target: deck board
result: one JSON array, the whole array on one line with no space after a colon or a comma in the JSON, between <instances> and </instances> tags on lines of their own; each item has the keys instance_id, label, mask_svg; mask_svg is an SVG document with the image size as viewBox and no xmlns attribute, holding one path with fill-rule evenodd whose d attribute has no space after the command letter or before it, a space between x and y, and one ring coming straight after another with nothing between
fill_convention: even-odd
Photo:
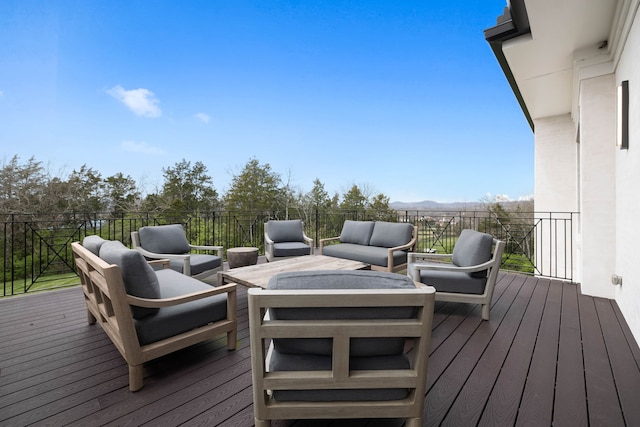
<instances>
[{"instance_id":1,"label":"deck board","mask_svg":"<svg viewBox=\"0 0 640 427\"><path fill-rule=\"evenodd\" d=\"M543 282L548 288L544 308L535 344L523 393L517 396L520 400L520 404L516 418L516 425L551 425L552 420L559 336L559 329L561 314L562 287ZM510 375L506 371L504 375Z\"/></svg>"},{"instance_id":2,"label":"deck board","mask_svg":"<svg viewBox=\"0 0 640 427\"><path fill-rule=\"evenodd\" d=\"M623 425L623 418L620 403L618 398L607 351L602 333L593 333L600 328L600 323L595 306L595 298L578 295L581 331L584 351L583 356L585 372L585 382L588 401L589 421L595 425Z\"/></svg>"},{"instance_id":3,"label":"deck board","mask_svg":"<svg viewBox=\"0 0 640 427\"><path fill-rule=\"evenodd\" d=\"M516 297L524 280L517 280L510 283L507 289L499 298L500 303L492 306L491 313L491 320L484 322L480 316L480 306L476 306L472 312L458 329L467 333L460 334L463 340L455 340L464 344L451 360L445 371L438 377L437 381L428 391L426 401L426 411L427 425L440 425L446 417L462 388L466 383L472 371L485 350L503 318ZM458 335L457 329L454 335ZM428 375L431 376L431 368Z\"/></svg>"},{"instance_id":4,"label":"deck board","mask_svg":"<svg viewBox=\"0 0 640 427\"><path fill-rule=\"evenodd\" d=\"M495 363L502 362L497 373L497 378L493 384L487 384L484 388L492 387L492 389L485 392L483 397L486 401L480 424L489 425L489 421L501 425L513 425L515 422L522 394L524 389L540 326L545 303L548 291L548 281L542 281L533 291L524 315L518 324L514 325L517 329L506 354L492 354L496 359Z\"/></svg>"},{"instance_id":5,"label":"deck board","mask_svg":"<svg viewBox=\"0 0 640 427\"><path fill-rule=\"evenodd\" d=\"M554 411L553 423L559 425L573 425L577 426L588 425L586 394L584 379L584 371L581 330L576 287L563 286L562 305L561 312L556 381L555 399L554 408L566 408L562 411L558 410Z\"/></svg>"},{"instance_id":6,"label":"deck board","mask_svg":"<svg viewBox=\"0 0 640 427\"><path fill-rule=\"evenodd\" d=\"M610 367L613 374L613 380L617 389L621 390L620 395L620 403L623 417L628 425L640 425L640 407L638 398L633 398L633 390L638 391L637 386L640 382L640 373L637 362L634 358L626 338L619 324L612 302L601 298L595 298L594 301L599 321L603 325L601 329L608 331L603 336L608 357L611 361Z\"/></svg>"},{"instance_id":7,"label":"deck board","mask_svg":"<svg viewBox=\"0 0 640 427\"><path fill-rule=\"evenodd\" d=\"M577 425L640 425L640 407L637 396L640 385L640 352L615 302L580 295L578 285L522 275L501 273L493 300L490 322L481 321L480 307L471 304L437 303L434 319L427 388L425 425ZM144 388L135 394L128 391L127 365L98 325L88 325L81 289L77 288L0 299L0 426L45 425L95 426L194 425L251 426L253 421L246 290L238 288L238 348L234 351L227 351L224 337L191 347L146 364ZM402 420L310 421L274 421L273 427L333 426L400 427Z\"/></svg>"}]
</instances>

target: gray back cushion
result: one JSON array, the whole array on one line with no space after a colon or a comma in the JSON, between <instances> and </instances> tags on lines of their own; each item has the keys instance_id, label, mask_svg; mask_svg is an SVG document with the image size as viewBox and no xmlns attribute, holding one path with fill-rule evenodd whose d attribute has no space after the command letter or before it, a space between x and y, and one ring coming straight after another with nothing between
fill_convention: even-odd
<instances>
[{"instance_id":1,"label":"gray back cushion","mask_svg":"<svg viewBox=\"0 0 640 427\"><path fill-rule=\"evenodd\" d=\"M181 224L170 224L172 225L149 226L143 227L139 229L140 244L145 249L151 252L169 254L184 254L190 252L190 247L183 228Z\"/></svg>"},{"instance_id":2,"label":"gray back cushion","mask_svg":"<svg viewBox=\"0 0 640 427\"><path fill-rule=\"evenodd\" d=\"M483 233L469 229L463 229L454 247L452 255L452 263L457 266L466 267L481 264L490 260L492 256L491 250L493 242L493 238L490 234ZM482 272L471 273L475 276L487 275Z\"/></svg>"},{"instance_id":3,"label":"gray back cushion","mask_svg":"<svg viewBox=\"0 0 640 427\"><path fill-rule=\"evenodd\" d=\"M373 230L369 245L390 248L404 245L411 241L413 230L413 225L406 223L396 223L376 221Z\"/></svg>"},{"instance_id":4,"label":"gray back cushion","mask_svg":"<svg viewBox=\"0 0 640 427\"><path fill-rule=\"evenodd\" d=\"M99 256L99 252L102 245L108 241L96 235L91 235L87 236L83 239L82 245L87 249L93 253L94 255Z\"/></svg>"},{"instance_id":5,"label":"gray back cushion","mask_svg":"<svg viewBox=\"0 0 640 427\"><path fill-rule=\"evenodd\" d=\"M276 274L269 282L267 289L289 290L308 289L392 289L415 288L413 281L406 276L392 273L371 271L329 271L306 271L283 273ZM273 320L310 320L333 319L405 319L415 317L415 307L367 307L353 308L319 307L317 308L289 308L269 309L270 315ZM374 356L398 354L402 353L404 346L404 338L360 338L351 341L351 356ZM330 339L308 339L274 339L274 346L280 353L328 355L332 354L332 343Z\"/></svg>"},{"instance_id":6,"label":"gray back cushion","mask_svg":"<svg viewBox=\"0 0 640 427\"><path fill-rule=\"evenodd\" d=\"M121 271L125 287L126 293L137 297L154 299L161 298L159 283L156 274L146 261L140 252L126 247L119 241L107 241L101 246L99 255L106 263L118 265ZM133 317L137 319L154 314L159 310L156 308L146 308L131 306Z\"/></svg>"},{"instance_id":7,"label":"gray back cushion","mask_svg":"<svg viewBox=\"0 0 640 427\"><path fill-rule=\"evenodd\" d=\"M350 243L364 245L369 245L370 240L375 223L370 221L359 221L345 220L340 237L340 243Z\"/></svg>"},{"instance_id":8,"label":"gray back cushion","mask_svg":"<svg viewBox=\"0 0 640 427\"><path fill-rule=\"evenodd\" d=\"M270 239L276 243L285 242L300 242L304 241L303 234L303 225L301 220L280 220L276 221L272 220L267 222L267 233Z\"/></svg>"}]
</instances>

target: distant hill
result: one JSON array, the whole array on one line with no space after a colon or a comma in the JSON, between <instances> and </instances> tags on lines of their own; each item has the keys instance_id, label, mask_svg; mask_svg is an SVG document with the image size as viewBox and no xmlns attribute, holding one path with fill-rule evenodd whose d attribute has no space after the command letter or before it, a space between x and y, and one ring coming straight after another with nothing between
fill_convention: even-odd
<instances>
[{"instance_id":1,"label":"distant hill","mask_svg":"<svg viewBox=\"0 0 640 427\"><path fill-rule=\"evenodd\" d=\"M486 204L482 202L453 202L445 203L427 200L423 201L415 202L390 202L389 205L392 209L399 210L463 210L483 210ZM505 202L500 202L507 210L511 204L516 205L520 202L514 201L503 201Z\"/></svg>"}]
</instances>

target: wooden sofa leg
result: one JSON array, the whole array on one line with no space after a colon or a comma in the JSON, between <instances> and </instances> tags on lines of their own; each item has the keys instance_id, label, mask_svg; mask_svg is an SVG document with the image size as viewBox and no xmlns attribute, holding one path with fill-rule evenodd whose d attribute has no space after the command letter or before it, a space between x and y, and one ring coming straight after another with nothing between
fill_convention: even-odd
<instances>
[{"instance_id":1,"label":"wooden sofa leg","mask_svg":"<svg viewBox=\"0 0 640 427\"><path fill-rule=\"evenodd\" d=\"M482 316L483 320L489 320L490 318L490 304L485 304L483 305L482 306Z\"/></svg>"},{"instance_id":2,"label":"wooden sofa leg","mask_svg":"<svg viewBox=\"0 0 640 427\"><path fill-rule=\"evenodd\" d=\"M92 313L90 310L87 310L87 316L88 324L91 325L95 324L97 320L97 319Z\"/></svg>"},{"instance_id":3,"label":"wooden sofa leg","mask_svg":"<svg viewBox=\"0 0 640 427\"><path fill-rule=\"evenodd\" d=\"M255 427L270 427L271 425L271 424L270 420L262 420L255 418Z\"/></svg>"},{"instance_id":4,"label":"wooden sofa leg","mask_svg":"<svg viewBox=\"0 0 640 427\"><path fill-rule=\"evenodd\" d=\"M228 350L234 350L236 349L237 339L237 330L235 329L233 330L228 332L227 335L227 344Z\"/></svg>"},{"instance_id":5,"label":"wooden sofa leg","mask_svg":"<svg viewBox=\"0 0 640 427\"><path fill-rule=\"evenodd\" d=\"M422 425L422 419L420 418L409 418L407 419L406 420L405 427L421 427Z\"/></svg>"},{"instance_id":6,"label":"wooden sofa leg","mask_svg":"<svg viewBox=\"0 0 640 427\"><path fill-rule=\"evenodd\" d=\"M143 375L144 371L142 363L141 365L129 365L129 387L130 391L134 392L140 390L143 386Z\"/></svg>"}]
</instances>

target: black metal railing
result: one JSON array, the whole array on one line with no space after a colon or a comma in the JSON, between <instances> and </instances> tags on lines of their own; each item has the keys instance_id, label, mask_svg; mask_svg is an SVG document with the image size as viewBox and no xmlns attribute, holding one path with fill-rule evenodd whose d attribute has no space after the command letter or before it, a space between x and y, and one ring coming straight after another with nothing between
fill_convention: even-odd
<instances>
[{"instance_id":1,"label":"black metal railing","mask_svg":"<svg viewBox=\"0 0 640 427\"><path fill-rule=\"evenodd\" d=\"M2 296L12 295L62 286L77 284L70 243L81 240L88 235L96 234L106 239L119 240L130 246L130 233L143 226L171 223L183 223L189 242L208 245L221 245L227 248L242 246L258 247L264 254L264 223L270 219L277 219L270 213L216 211L196 214L184 214L174 218L149 213L127 214L119 216L95 213L33 218L29 215L13 214L0 219L0 243L2 271ZM392 217L387 214L382 218L374 211L311 210L303 218L306 234L314 238L317 244L320 239L338 236L345 220L382 220L412 223L418 227L417 251L436 251L440 253L450 253L462 229L469 228L489 233L506 243L501 269L546 277L573 280L573 244L577 213L509 213L501 217L490 211L399 211Z\"/></svg>"}]
</instances>

